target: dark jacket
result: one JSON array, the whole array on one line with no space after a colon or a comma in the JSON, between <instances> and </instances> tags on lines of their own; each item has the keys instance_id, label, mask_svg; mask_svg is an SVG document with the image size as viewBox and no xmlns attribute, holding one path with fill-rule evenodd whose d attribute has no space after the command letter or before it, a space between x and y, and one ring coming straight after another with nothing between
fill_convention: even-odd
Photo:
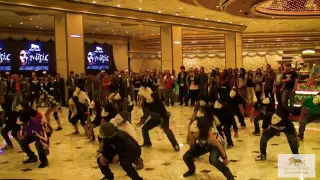
<instances>
[{"instance_id":1,"label":"dark jacket","mask_svg":"<svg viewBox=\"0 0 320 180\"><path fill-rule=\"evenodd\" d=\"M182 86L182 83L184 87L185 86L187 85L187 74L188 73L184 72L184 76L182 77L183 74L182 73L181 71L178 75L178 77L177 82L179 86Z\"/></svg>"},{"instance_id":2,"label":"dark jacket","mask_svg":"<svg viewBox=\"0 0 320 180\"><path fill-rule=\"evenodd\" d=\"M116 135L112 138L105 138L101 141L103 141L103 144L102 153L104 157L108 157L108 149L110 149L110 146L113 146L120 159L124 157L139 156L140 156L141 152L141 148L136 140L133 139L130 135L123 131L119 130L117 130L117 135Z\"/></svg>"}]
</instances>

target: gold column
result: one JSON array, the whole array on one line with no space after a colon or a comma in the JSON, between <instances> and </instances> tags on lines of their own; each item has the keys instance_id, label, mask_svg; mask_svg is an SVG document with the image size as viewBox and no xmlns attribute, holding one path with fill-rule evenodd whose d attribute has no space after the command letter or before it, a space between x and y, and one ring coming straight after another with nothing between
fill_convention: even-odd
<instances>
[{"instance_id":1,"label":"gold column","mask_svg":"<svg viewBox=\"0 0 320 180\"><path fill-rule=\"evenodd\" d=\"M67 44L68 64L68 70L79 74L85 72L85 60L84 53L83 22L83 16L79 14L66 14L66 22L67 40Z\"/></svg>"},{"instance_id":2,"label":"gold column","mask_svg":"<svg viewBox=\"0 0 320 180\"><path fill-rule=\"evenodd\" d=\"M162 70L174 70L177 72L179 72L180 67L183 63L182 56L182 30L181 26L175 26L167 25L161 27L161 46L162 60L161 62Z\"/></svg>"},{"instance_id":3,"label":"gold column","mask_svg":"<svg viewBox=\"0 0 320 180\"><path fill-rule=\"evenodd\" d=\"M230 32L225 34L225 42L226 64L226 68L239 68L243 67L242 52L242 33L241 33Z\"/></svg>"},{"instance_id":4,"label":"gold column","mask_svg":"<svg viewBox=\"0 0 320 180\"><path fill-rule=\"evenodd\" d=\"M65 80L68 74L67 61L67 52L66 31L66 20L65 15L66 14L63 13L55 15L55 41L56 57L56 61L57 73L60 73L61 77L63 77Z\"/></svg>"}]
</instances>

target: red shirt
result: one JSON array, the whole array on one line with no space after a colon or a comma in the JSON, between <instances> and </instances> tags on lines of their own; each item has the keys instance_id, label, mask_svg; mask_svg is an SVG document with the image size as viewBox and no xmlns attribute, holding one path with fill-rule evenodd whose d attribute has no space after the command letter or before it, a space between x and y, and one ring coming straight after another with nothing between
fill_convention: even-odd
<instances>
[{"instance_id":1,"label":"red shirt","mask_svg":"<svg viewBox=\"0 0 320 180\"><path fill-rule=\"evenodd\" d=\"M102 90L109 90L110 88L110 84L111 80L108 78L103 78L102 81L102 86L101 84Z\"/></svg>"},{"instance_id":2,"label":"red shirt","mask_svg":"<svg viewBox=\"0 0 320 180\"><path fill-rule=\"evenodd\" d=\"M173 79L165 79L164 82L164 87L167 89L171 89L173 85L174 82Z\"/></svg>"}]
</instances>

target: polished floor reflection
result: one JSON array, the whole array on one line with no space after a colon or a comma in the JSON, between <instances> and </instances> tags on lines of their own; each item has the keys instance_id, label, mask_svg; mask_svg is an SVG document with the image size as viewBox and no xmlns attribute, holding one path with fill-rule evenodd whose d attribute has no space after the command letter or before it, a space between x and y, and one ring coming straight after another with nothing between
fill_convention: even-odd
<instances>
[{"instance_id":1,"label":"polished floor reflection","mask_svg":"<svg viewBox=\"0 0 320 180\"><path fill-rule=\"evenodd\" d=\"M0 152L0 179L52 179L85 180L89 179L96 180L103 177L96 163L96 151L98 148L98 142L89 142L84 136L83 130L79 136L70 136L73 131L72 127L67 120L67 111L65 108L60 116L63 126L63 130L58 132L54 132L51 139L51 153L48 157L50 163L48 168L38 169L38 163L25 165L21 163L25 157L25 153L20 153L16 141L14 150ZM165 135L160 128L155 128L151 133L151 139L153 143L153 147L149 149L143 149L142 155L145 165L145 169L138 172L144 179L151 180L174 180L183 179L182 175L187 169L182 159L183 154L187 151L188 147L186 140L187 126L192 113L193 109L189 107L169 107L168 109L172 114L170 125L181 147L181 152L175 153ZM253 131L253 125L246 119L248 125L246 129L240 130L238 139L234 140L235 146L233 149L227 151L230 162L229 167L238 180L273 180L277 179L277 154L287 154L291 153L288 143L284 134L279 137L272 138L268 144L268 160L265 162L256 162L254 159L259 151L259 142L260 138L251 134ZM303 154L314 154L320 158L320 124L312 123L307 126L305 140L301 143L299 151ZM197 171L196 175L186 179L203 180L224 180L222 174L209 164L207 154L196 161ZM115 175L115 180L125 180L129 179L119 165L111 165L111 168ZM138 122L142 112L137 107L133 113L133 122ZM316 168L320 166L320 159L316 158ZM316 171L316 177L320 178L320 171ZM0 146L2 146L4 141L1 136L0 141ZM56 127L53 117L51 126ZM31 145L33 150L35 145ZM141 140L141 131L139 135ZM299 125L295 123L296 127Z\"/></svg>"}]
</instances>

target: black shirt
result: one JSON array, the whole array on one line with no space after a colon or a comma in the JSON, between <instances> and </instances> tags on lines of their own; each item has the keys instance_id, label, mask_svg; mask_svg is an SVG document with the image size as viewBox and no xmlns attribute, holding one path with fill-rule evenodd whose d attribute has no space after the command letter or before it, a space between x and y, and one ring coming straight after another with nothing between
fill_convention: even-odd
<instances>
[{"instance_id":1,"label":"black shirt","mask_svg":"<svg viewBox=\"0 0 320 180\"><path fill-rule=\"evenodd\" d=\"M123 131L119 130L117 130L117 134L112 138L104 138L103 141L103 146L102 153L106 158L108 155L107 149L108 150L110 145L112 145L119 156L119 158L121 158L131 156L139 153L139 150L141 154L141 150L140 147L136 140L133 139L130 135Z\"/></svg>"},{"instance_id":2,"label":"black shirt","mask_svg":"<svg viewBox=\"0 0 320 180\"><path fill-rule=\"evenodd\" d=\"M289 71L291 72L286 72L284 73L282 78L283 80L285 79L289 80L289 81L285 83L285 89L288 90L293 90L295 85L296 77L297 79L298 75L295 71Z\"/></svg>"},{"instance_id":3,"label":"black shirt","mask_svg":"<svg viewBox=\"0 0 320 180\"><path fill-rule=\"evenodd\" d=\"M252 78L250 78L248 77L246 81L246 87L254 87Z\"/></svg>"}]
</instances>

